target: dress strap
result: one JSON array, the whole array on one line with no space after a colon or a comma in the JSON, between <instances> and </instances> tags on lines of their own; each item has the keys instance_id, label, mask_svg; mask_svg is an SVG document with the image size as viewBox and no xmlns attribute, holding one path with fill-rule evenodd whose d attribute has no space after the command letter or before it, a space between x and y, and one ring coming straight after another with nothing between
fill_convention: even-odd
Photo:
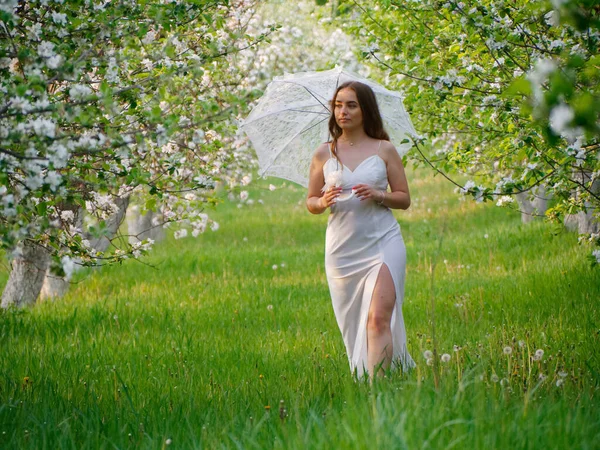
<instances>
[{"instance_id":1,"label":"dress strap","mask_svg":"<svg viewBox=\"0 0 600 450\"><path fill-rule=\"evenodd\" d=\"M382 140L380 140L379 143L377 153L377 155L379 155L380 147L381 149Z\"/></svg>"}]
</instances>

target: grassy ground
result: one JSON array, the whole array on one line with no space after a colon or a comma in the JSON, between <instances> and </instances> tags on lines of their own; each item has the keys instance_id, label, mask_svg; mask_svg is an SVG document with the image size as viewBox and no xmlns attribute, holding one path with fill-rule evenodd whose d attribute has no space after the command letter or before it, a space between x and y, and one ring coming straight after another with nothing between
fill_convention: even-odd
<instances>
[{"instance_id":1,"label":"grassy ground","mask_svg":"<svg viewBox=\"0 0 600 450\"><path fill-rule=\"evenodd\" d=\"M589 268L585 248L578 246L576 235L560 232L542 222L523 226L517 214L492 206L459 201L443 180L410 171L413 204L409 212L397 212L407 246L409 262L404 311L411 353L419 366L409 374L395 373L373 386L353 381L327 293L323 257L326 216L311 216L303 206L304 190L287 185L271 193L261 181L250 192L256 203L239 208L229 201L210 215L220 222L220 230L189 239L164 241L143 263L133 262L81 275L65 299L40 304L31 310L0 312L0 448L9 448L403 448L582 448L600 448L600 353L599 272ZM440 363L440 386L436 391L432 367L427 365L422 352L433 349L431 326L431 261L436 262L434 291L438 353L452 355L449 363ZM0 289L6 281L6 273L0 273ZM540 360L533 359L537 349L544 352Z\"/></svg>"}]
</instances>

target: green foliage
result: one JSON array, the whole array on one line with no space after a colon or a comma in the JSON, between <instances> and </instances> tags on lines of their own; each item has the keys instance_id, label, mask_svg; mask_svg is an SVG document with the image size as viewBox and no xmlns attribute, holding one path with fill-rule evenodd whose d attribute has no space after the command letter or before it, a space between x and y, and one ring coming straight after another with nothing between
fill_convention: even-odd
<instances>
[{"instance_id":1,"label":"green foliage","mask_svg":"<svg viewBox=\"0 0 600 450\"><path fill-rule=\"evenodd\" d=\"M542 184L549 194L560 200L553 210L557 221L567 213L569 197L585 198L587 207L600 211L600 172L599 143L600 103L598 53L600 34L596 2L556 2L561 8L554 10L549 2L522 1L509 3L495 0L461 2L432 0L417 2L387 1L355 1L358 18L348 27L363 47L363 55L390 88L405 91L405 101L417 128L428 140L423 152L413 151L414 160L423 163L426 157L438 170L468 174L474 181L465 192L478 200L494 200L504 195L530 191Z\"/></svg>"}]
</instances>

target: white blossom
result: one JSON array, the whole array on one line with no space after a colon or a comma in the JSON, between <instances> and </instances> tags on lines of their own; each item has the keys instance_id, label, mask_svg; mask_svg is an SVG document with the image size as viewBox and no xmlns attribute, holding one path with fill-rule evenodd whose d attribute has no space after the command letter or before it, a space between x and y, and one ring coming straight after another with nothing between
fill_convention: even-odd
<instances>
[{"instance_id":1,"label":"white blossom","mask_svg":"<svg viewBox=\"0 0 600 450\"><path fill-rule=\"evenodd\" d=\"M68 256L62 256L61 261L62 267L65 273L65 278L69 281L76 268L74 261Z\"/></svg>"},{"instance_id":2,"label":"white blossom","mask_svg":"<svg viewBox=\"0 0 600 450\"><path fill-rule=\"evenodd\" d=\"M80 100L84 99L89 96L92 92L92 91L88 86L80 84L75 84L70 88L69 93L70 97L75 100Z\"/></svg>"},{"instance_id":3,"label":"white blossom","mask_svg":"<svg viewBox=\"0 0 600 450\"><path fill-rule=\"evenodd\" d=\"M555 71L557 67L557 63L551 59L540 59L536 61L533 69L527 74L527 79L531 82L535 100L539 103L543 100L542 90L542 86L546 81L551 73Z\"/></svg>"},{"instance_id":4,"label":"white blossom","mask_svg":"<svg viewBox=\"0 0 600 450\"><path fill-rule=\"evenodd\" d=\"M343 181L343 175L342 170L337 170L329 173L328 174L325 180L325 184L322 189L322 193L332 188L336 187L340 187Z\"/></svg>"},{"instance_id":5,"label":"white blossom","mask_svg":"<svg viewBox=\"0 0 600 450\"><path fill-rule=\"evenodd\" d=\"M460 193L464 195L465 194L466 194L472 189L476 186L475 182L471 180L469 180L465 183L464 187L460 188Z\"/></svg>"},{"instance_id":6,"label":"white blossom","mask_svg":"<svg viewBox=\"0 0 600 450\"><path fill-rule=\"evenodd\" d=\"M50 42L46 41L43 41L39 44L38 49L38 55L43 58L49 58L55 55L54 48L54 44Z\"/></svg>"},{"instance_id":7,"label":"white blossom","mask_svg":"<svg viewBox=\"0 0 600 450\"><path fill-rule=\"evenodd\" d=\"M65 13L52 12L52 18L53 22L59 25L66 25L67 23L67 17Z\"/></svg>"},{"instance_id":8,"label":"white blossom","mask_svg":"<svg viewBox=\"0 0 600 450\"><path fill-rule=\"evenodd\" d=\"M175 239L179 239L187 237L188 232L187 229L183 228L174 232L174 237Z\"/></svg>"},{"instance_id":9,"label":"white blossom","mask_svg":"<svg viewBox=\"0 0 600 450\"><path fill-rule=\"evenodd\" d=\"M554 107L553 107L550 113L549 117L550 127L557 135L561 135L568 127L571 121L574 119L575 115L573 109L569 106L563 103L559 105Z\"/></svg>"},{"instance_id":10,"label":"white blossom","mask_svg":"<svg viewBox=\"0 0 600 450\"><path fill-rule=\"evenodd\" d=\"M28 124L34 131L38 136L53 138L55 137L56 129L56 124L50 119L39 117L34 120L30 120Z\"/></svg>"},{"instance_id":11,"label":"white blossom","mask_svg":"<svg viewBox=\"0 0 600 450\"><path fill-rule=\"evenodd\" d=\"M143 43L147 45L151 44L156 38L157 36L157 32L152 30L151 30L149 31L148 31L144 38L142 40Z\"/></svg>"},{"instance_id":12,"label":"white blossom","mask_svg":"<svg viewBox=\"0 0 600 450\"><path fill-rule=\"evenodd\" d=\"M61 185L62 181L62 177L58 172L54 171L48 171L45 178L44 182L49 185L52 191L55 192L57 188Z\"/></svg>"},{"instance_id":13,"label":"white blossom","mask_svg":"<svg viewBox=\"0 0 600 450\"><path fill-rule=\"evenodd\" d=\"M501 207L514 202L514 201L513 197L509 196L501 196L497 201L496 205Z\"/></svg>"},{"instance_id":14,"label":"white blossom","mask_svg":"<svg viewBox=\"0 0 600 450\"><path fill-rule=\"evenodd\" d=\"M205 133L203 130L199 129L197 131L196 129L193 135L192 140L195 144L201 144L205 142Z\"/></svg>"}]
</instances>

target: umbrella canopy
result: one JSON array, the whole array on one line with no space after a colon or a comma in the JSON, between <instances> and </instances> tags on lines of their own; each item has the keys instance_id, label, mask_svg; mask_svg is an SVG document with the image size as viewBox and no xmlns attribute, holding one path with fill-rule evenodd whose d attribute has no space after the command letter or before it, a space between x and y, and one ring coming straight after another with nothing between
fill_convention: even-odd
<instances>
[{"instance_id":1,"label":"umbrella canopy","mask_svg":"<svg viewBox=\"0 0 600 450\"><path fill-rule=\"evenodd\" d=\"M307 187L310 163L315 149L324 142L329 141L328 121L331 113L330 103L338 86L348 81L359 81L371 87L375 93L385 128L401 156L409 150L413 143L401 143L405 139L417 134L403 105L401 94L389 90L376 83L359 77L340 68L325 71L296 73L274 78L257 104L241 125L253 144L258 158L260 175L283 178Z\"/></svg>"}]
</instances>

